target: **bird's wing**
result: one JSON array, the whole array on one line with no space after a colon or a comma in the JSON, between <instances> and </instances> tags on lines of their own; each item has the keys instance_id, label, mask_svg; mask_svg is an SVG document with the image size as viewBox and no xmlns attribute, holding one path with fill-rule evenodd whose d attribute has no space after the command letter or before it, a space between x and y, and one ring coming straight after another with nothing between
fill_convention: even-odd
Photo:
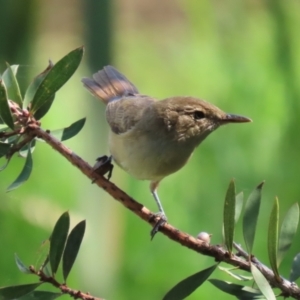
<instances>
[{"instance_id":1,"label":"bird's wing","mask_svg":"<svg viewBox=\"0 0 300 300\"><path fill-rule=\"evenodd\" d=\"M106 119L110 126L112 131L117 134L121 134L126 132L132 129L141 119L146 110L156 101L150 97L137 94L139 95L127 96L120 98L122 99L117 99L109 102L106 108Z\"/></svg>"}]
</instances>

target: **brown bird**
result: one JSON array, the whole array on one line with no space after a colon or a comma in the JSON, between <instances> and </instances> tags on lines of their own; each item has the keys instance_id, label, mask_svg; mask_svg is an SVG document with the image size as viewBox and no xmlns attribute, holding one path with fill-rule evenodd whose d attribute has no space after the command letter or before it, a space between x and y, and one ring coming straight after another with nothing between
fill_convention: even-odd
<instances>
[{"instance_id":1,"label":"brown bird","mask_svg":"<svg viewBox=\"0 0 300 300\"><path fill-rule=\"evenodd\" d=\"M241 116L225 113L217 107L207 102L194 97L184 96L172 97L159 101L152 97L140 94L135 86L121 73L111 66L107 66L94 74L92 79L83 77L82 81L85 87L97 98L101 99L106 106L106 118L110 128L109 147L113 160L123 169L137 179L150 181L150 190L158 206L160 219L151 232L152 238L167 219L157 193L158 185L163 178L179 170L185 165L195 149L208 135L220 126L230 123L236 123L251 122L251 119Z\"/></svg>"}]
</instances>

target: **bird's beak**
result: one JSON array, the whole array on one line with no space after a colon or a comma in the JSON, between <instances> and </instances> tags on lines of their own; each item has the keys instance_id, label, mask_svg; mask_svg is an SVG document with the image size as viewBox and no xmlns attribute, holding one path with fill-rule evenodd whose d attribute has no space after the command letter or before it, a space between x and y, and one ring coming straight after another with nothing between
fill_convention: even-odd
<instances>
[{"instance_id":1,"label":"bird's beak","mask_svg":"<svg viewBox=\"0 0 300 300\"><path fill-rule=\"evenodd\" d=\"M223 120L221 120L225 123L237 123L252 122L252 120L246 117L238 115L230 114L226 114Z\"/></svg>"}]
</instances>

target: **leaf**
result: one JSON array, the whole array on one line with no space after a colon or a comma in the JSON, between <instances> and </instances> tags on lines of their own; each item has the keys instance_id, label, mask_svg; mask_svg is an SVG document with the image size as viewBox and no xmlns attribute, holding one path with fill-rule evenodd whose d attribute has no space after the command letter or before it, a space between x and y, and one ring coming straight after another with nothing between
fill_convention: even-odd
<instances>
[{"instance_id":1,"label":"leaf","mask_svg":"<svg viewBox=\"0 0 300 300\"><path fill-rule=\"evenodd\" d=\"M183 280L173 287L163 298L163 300L181 300L187 297L188 296L200 286L204 283L217 267L217 264L214 265L195 274L194 274Z\"/></svg>"},{"instance_id":2,"label":"leaf","mask_svg":"<svg viewBox=\"0 0 300 300\"><path fill-rule=\"evenodd\" d=\"M298 253L294 258L292 264L292 268L291 268L289 280L292 282L295 282L300 276L300 253Z\"/></svg>"},{"instance_id":3,"label":"leaf","mask_svg":"<svg viewBox=\"0 0 300 300\"><path fill-rule=\"evenodd\" d=\"M12 286L5 287L1 287L0 290L0 300L6 300L15 299L27 294L31 292L41 285L41 283L34 283L32 284L28 284Z\"/></svg>"},{"instance_id":4,"label":"leaf","mask_svg":"<svg viewBox=\"0 0 300 300\"><path fill-rule=\"evenodd\" d=\"M236 195L235 202L235 214L234 221L235 219L235 224L237 223L241 214L243 206L244 196L243 192L240 192L240 193Z\"/></svg>"},{"instance_id":5,"label":"leaf","mask_svg":"<svg viewBox=\"0 0 300 300\"><path fill-rule=\"evenodd\" d=\"M12 145L8 143L4 143L0 142L0 157L1 157L9 153L11 146Z\"/></svg>"},{"instance_id":6,"label":"leaf","mask_svg":"<svg viewBox=\"0 0 300 300\"><path fill-rule=\"evenodd\" d=\"M49 63L46 69L41 73L34 78L34 79L30 84L25 93L23 104L23 109L27 109L29 105L32 101L36 93L38 88L41 84L46 76L52 68L53 66L53 64L50 60Z\"/></svg>"},{"instance_id":7,"label":"leaf","mask_svg":"<svg viewBox=\"0 0 300 300\"><path fill-rule=\"evenodd\" d=\"M50 238L50 248L49 257L52 273L54 276L57 271L63 252L67 237L69 229L70 221L69 213L65 211L65 213L61 215L54 227L52 234Z\"/></svg>"},{"instance_id":8,"label":"leaf","mask_svg":"<svg viewBox=\"0 0 300 300\"><path fill-rule=\"evenodd\" d=\"M278 233L279 213L279 205L278 200L276 197L274 203L271 213L269 222L268 237L268 252L270 264L273 271L277 280L280 280L280 278L277 265L277 261L278 241Z\"/></svg>"},{"instance_id":9,"label":"leaf","mask_svg":"<svg viewBox=\"0 0 300 300\"><path fill-rule=\"evenodd\" d=\"M40 120L49 110L50 109L55 98L55 94L53 94L46 100L44 105L43 105L39 108L37 110L34 114L35 119Z\"/></svg>"},{"instance_id":10,"label":"leaf","mask_svg":"<svg viewBox=\"0 0 300 300\"><path fill-rule=\"evenodd\" d=\"M62 262L63 264L63 272L64 280L66 281L69 274L77 256L85 231L86 223L85 221L82 221L76 225L72 230L69 235L67 240Z\"/></svg>"},{"instance_id":11,"label":"leaf","mask_svg":"<svg viewBox=\"0 0 300 300\"><path fill-rule=\"evenodd\" d=\"M39 270L43 268L49 261L50 242L50 241L51 240L47 239L42 242L40 247L38 248L37 252L35 265L35 269ZM51 277L51 274L50 275Z\"/></svg>"},{"instance_id":12,"label":"leaf","mask_svg":"<svg viewBox=\"0 0 300 300\"><path fill-rule=\"evenodd\" d=\"M42 82L39 86L34 96L30 110L33 114L40 108L45 105L49 102L49 98L63 86L69 79L77 69L81 61L83 54L83 46L72 51L55 64L46 76Z\"/></svg>"},{"instance_id":13,"label":"leaf","mask_svg":"<svg viewBox=\"0 0 300 300\"><path fill-rule=\"evenodd\" d=\"M233 270L237 270L237 268L236 267L232 268L226 268L219 266L218 268L222 271L223 271L232 277L238 280L243 281L249 281L253 279L253 277L251 276L246 276L238 274L236 274L230 271Z\"/></svg>"},{"instance_id":14,"label":"leaf","mask_svg":"<svg viewBox=\"0 0 300 300\"><path fill-rule=\"evenodd\" d=\"M281 226L279 237L278 247L277 264L278 268L282 261L284 256L290 247L291 245L297 230L299 219L299 207L298 203L295 203L288 211L286 214Z\"/></svg>"},{"instance_id":15,"label":"leaf","mask_svg":"<svg viewBox=\"0 0 300 300\"><path fill-rule=\"evenodd\" d=\"M53 300L63 295L61 294L63 293L57 293L46 291L34 291L26 295L19 298L17 299L20 300Z\"/></svg>"},{"instance_id":16,"label":"leaf","mask_svg":"<svg viewBox=\"0 0 300 300\"><path fill-rule=\"evenodd\" d=\"M15 252L15 261L19 270L23 273L26 274L32 274L32 273L29 269L20 259Z\"/></svg>"},{"instance_id":17,"label":"leaf","mask_svg":"<svg viewBox=\"0 0 300 300\"><path fill-rule=\"evenodd\" d=\"M247 300L248 299L263 299L261 293L256 289L246 286L236 284L216 279L209 279L208 281L210 282L216 287L224 292L235 296L239 299Z\"/></svg>"},{"instance_id":18,"label":"leaf","mask_svg":"<svg viewBox=\"0 0 300 300\"><path fill-rule=\"evenodd\" d=\"M4 123L8 126L13 130L14 128L14 123L10 108L8 102L8 100L6 88L4 83L0 78L0 116Z\"/></svg>"},{"instance_id":19,"label":"leaf","mask_svg":"<svg viewBox=\"0 0 300 300\"><path fill-rule=\"evenodd\" d=\"M236 197L235 192L235 185L233 180L231 180L228 188L227 191L224 204L224 211L223 215L224 223L224 236L225 244L230 255L231 255L234 235L235 223L235 201Z\"/></svg>"},{"instance_id":20,"label":"leaf","mask_svg":"<svg viewBox=\"0 0 300 300\"><path fill-rule=\"evenodd\" d=\"M84 125L86 120L86 118L83 118L73 123L68 127L62 129L58 129L53 131L51 131L51 135L57 139L61 141L63 141L71 138L80 132Z\"/></svg>"},{"instance_id":21,"label":"leaf","mask_svg":"<svg viewBox=\"0 0 300 300\"><path fill-rule=\"evenodd\" d=\"M264 295L267 300L276 300L276 297L269 283L260 271L255 265L251 263L251 272L253 276L254 280L262 294Z\"/></svg>"},{"instance_id":22,"label":"leaf","mask_svg":"<svg viewBox=\"0 0 300 300\"><path fill-rule=\"evenodd\" d=\"M29 147L27 157L23 168L21 172L15 181L7 188L7 192L9 192L17 188L23 184L29 177L31 173L33 164L31 152Z\"/></svg>"},{"instance_id":23,"label":"leaf","mask_svg":"<svg viewBox=\"0 0 300 300\"><path fill-rule=\"evenodd\" d=\"M7 63L6 62L7 68L3 74L2 77L3 80L7 89L8 99L12 100L18 104L21 109L22 107L22 98L20 90L17 79L16 78L17 71L19 66L17 65L13 65L11 66Z\"/></svg>"},{"instance_id":24,"label":"leaf","mask_svg":"<svg viewBox=\"0 0 300 300\"><path fill-rule=\"evenodd\" d=\"M0 167L0 172L4 170L8 165L10 161L11 158L10 158L6 159L6 160L5 164Z\"/></svg>"},{"instance_id":25,"label":"leaf","mask_svg":"<svg viewBox=\"0 0 300 300\"><path fill-rule=\"evenodd\" d=\"M252 251L254 240L257 222L259 211L261 199L261 192L264 182L263 182L257 186L255 190L251 193L246 202L244 215L243 220L243 233L246 246L249 253L251 255Z\"/></svg>"},{"instance_id":26,"label":"leaf","mask_svg":"<svg viewBox=\"0 0 300 300\"><path fill-rule=\"evenodd\" d=\"M30 148L30 153L32 154L35 148L36 142L35 138L34 140L31 141L31 143L27 144L19 150L19 155L24 158L26 158L28 154Z\"/></svg>"}]
</instances>

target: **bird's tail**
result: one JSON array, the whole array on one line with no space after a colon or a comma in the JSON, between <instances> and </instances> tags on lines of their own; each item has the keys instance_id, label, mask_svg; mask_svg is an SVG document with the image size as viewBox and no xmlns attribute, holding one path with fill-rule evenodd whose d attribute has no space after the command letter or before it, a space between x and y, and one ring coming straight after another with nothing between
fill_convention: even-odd
<instances>
[{"instance_id":1,"label":"bird's tail","mask_svg":"<svg viewBox=\"0 0 300 300\"><path fill-rule=\"evenodd\" d=\"M82 81L84 85L95 97L99 98L106 104L111 100L125 95L134 94L138 94L138 90L127 78L113 67L111 66L105 66L105 67L93 75L93 78L83 78Z\"/></svg>"}]
</instances>

